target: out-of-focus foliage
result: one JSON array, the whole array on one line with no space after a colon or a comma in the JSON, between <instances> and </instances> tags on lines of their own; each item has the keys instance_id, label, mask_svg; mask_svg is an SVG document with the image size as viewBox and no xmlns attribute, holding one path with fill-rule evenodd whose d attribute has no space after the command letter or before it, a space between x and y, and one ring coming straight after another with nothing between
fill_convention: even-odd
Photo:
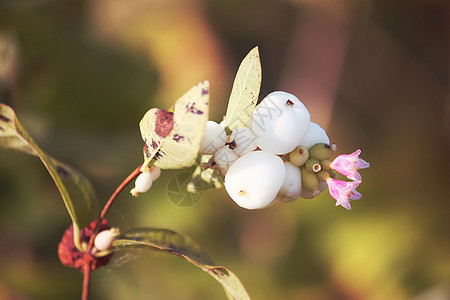
<instances>
[{"instance_id":1,"label":"out-of-focus foliage","mask_svg":"<svg viewBox=\"0 0 450 300\"><path fill-rule=\"evenodd\" d=\"M234 205L223 190L204 191L197 204L186 208L175 207L167 196L167 184L179 171L165 171L149 192L135 199L125 193L116 202L108 219L112 225L123 229L141 226L168 228L188 234L200 243L216 262L233 270L254 299L408 299L448 293L450 276L449 204L447 187L449 179L450 114L448 64L448 4L443 0L391 1L309 1L305 0L183 1L100 0L92 1L0 1L0 101L13 107L21 117L21 121L39 145L45 145L46 152L67 162L92 178L102 203L127 174L141 162L143 145L139 133L138 122L150 107L170 107L175 99L195 83L206 79L210 81L210 118L220 122L230 94L233 78L243 56L255 46L259 46L264 77L261 88L261 97L274 90L285 90L298 96L309 109L314 121L325 127L341 154L360 148L372 166L363 173L364 181L359 188L364 199L352 203L352 211L334 207L332 198L324 192L319 198L274 206L261 211L245 211ZM29 156L0 149L0 298L80 299L81 273L61 266L56 254L57 245L68 223L59 194L39 161ZM205 272L195 272L189 263L162 254L124 253L109 266L94 272L92 288L96 299L187 299L224 299L223 291Z\"/></svg>"},{"instance_id":2,"label":"out-of-focus foliage","mask_svg":"<svg viewBox=\"0 0 450 300\"><path fill-rule=\"evenodd\" d=\"M49 156L43 151L38 146L19 122L13 110L9 107L0 103L0 147L11 149L38 156L47 169L55 183L60 193L73 224L74 230L78 236L79 230L85 227L95 218L98 211L98 203L91 183L83 176L74 170Z\"/></svg>"}]
</instances>

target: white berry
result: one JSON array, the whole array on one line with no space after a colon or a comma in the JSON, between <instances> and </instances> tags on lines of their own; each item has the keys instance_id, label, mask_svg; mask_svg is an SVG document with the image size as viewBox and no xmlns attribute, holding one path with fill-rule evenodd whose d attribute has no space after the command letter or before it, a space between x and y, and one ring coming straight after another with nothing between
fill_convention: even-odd
<instances>
[{"instance_id":1,"label":"white berry","mask_svg":"<svg viewBox=\"0 0 450 300\"><path fill-rule=\"evenodd\" d=\"M299 99L293 95L285 92L278 91L271 93L263 99L259 105L257 105L252 115L252 130L256 137L256 144L264 151L279 155L285 154L293 150L300 142L306 133L308 129L310 121L310 115L307 109Z\"/></svg>"},{"instance_id":2,"label":"white berry","mask_svg":"<svg viewBox=\"0 0 450 300\"><path fill-rule=\"evenodd\" d=\"M151 187L153 182L152 177L151 171L150 170L146 170L143 172L136 178L135 183L135 187L131 190L131 194L135 197L136 197L141 193L147 192Z\"/></svg>"},{"instance_id":3,"label":"white berry","mask_svg":"<svg viewBox=\"0 0 450 300\"><path fill-rule=\"evenodd\" d=\"M263 208L269 205L273 202L283 183L285 178L285 167L281 158L273 154L262 151L256 151L247 154L239 158L229 169L225 177L225 188L232 199L241 207L248 209L256 209Z\"/></svg>"},{"instance_id":4,"label":"white berry","mask_svg":"<svg viewBox=\"0 0 450 300\"><path fill-rule=\"evenodd\" d=\"M310 122L308 131L307 131L305 135L302 139L299 144L300 145L308 149L312 147L314 145L319 143L330 144L330 140L325 130L319 125L313 122Z\"/></svg>"},{"instance_id":5,"label":"white berry","mask_svg":"<svg viewBox=\"0 0 450 300\"><path fill-rule=\"evenodd\" d=\"M102 231L96 236L94 241L94 245L97 250L102 251L109 249L115 239L119 234L119 230L116 228L110 228L112 229Z\"/></svg>"},{"instance_id":6,"label":"white berry","mask_svg":"<svg viewBox=\"0 0 450 300\"><path fill-rule=\"evenodd\" d=\"M286 173L284 181L280 189L279 194L283 198L282 201L285 202L293 201L299 198L302 191L301 176L300 169L289 162L285 162L285 173Z\"/></svg>"},{"instance_id":7,"label":"white berry","mask_svg":"<svg viewBox=\"0 0 450 300\"><path fill-rule=\"evenodd\" d=\"M233 131L230 138L230 142L234 142L234 148L233 150L240 156L242 156L250 152L254 151L257 147L256 143L255 142L255 137L253 133L250 128L246 127L240 127Z\"/></svg>"},{"instance_id":8,"label":"white berry","mask_svg":"<svg viewBox=\"0 0 450 300\"><path fill-rule=\"evenodd\" d=\"M201 154L206 154L210 155L217 151L220 147L224 146L226 142L226 135L225 131L223 127L217 123L213 121L207 121L205 130L201 140L199 152Z\"/></svg>"},{"instance_id":9,"label":"white berry","mask_svg":"<svg viewBox=\"0 0 450 300\"><path fill-rule=\"evenodd\" d=\"M217 150L217 151L214 155L214 160L217 165L224 175L225 174L226 174L228 170L231 166L239 157L232 149L230 149L228 145L227 145L223 147Z\"/></svg>"}]
</instances>

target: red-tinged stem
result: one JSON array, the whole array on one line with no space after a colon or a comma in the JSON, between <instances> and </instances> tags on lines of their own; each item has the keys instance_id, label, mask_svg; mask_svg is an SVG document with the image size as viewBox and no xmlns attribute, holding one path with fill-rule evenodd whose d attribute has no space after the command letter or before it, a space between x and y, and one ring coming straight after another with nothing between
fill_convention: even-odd
<instances>
[{"instance_id":1,"label":"red-tinged stem","mask_svg":"<svg viewBox=\"0 0 450 300\"><path fill-rule=\"evenodd\" d=\"M88 300L89 296L89 292L90 278L92 270L93 259L94 259L91 255L93 250L95 237L96 237L99 231L102 221L111 207L115 200L123 189L138 175L142 172L140 172L141 164L118 186L105 205L102 210L100 216L96 221L94 229L89 241L88 246L84 254L84 264L83 271L84 275L83 279L82 300Z\"/></svg>"},{"instance_id":2,"label":"red-tinged stem","mask_svg":"<svg viewBox=\"0 0 450 300\"><path fill-rule=\"evenodd\" d=\"M141 173L140 168L141 170L141 165L139 165L123 182L119 185L115 191L111 196L108 201L105 205L100 215L100 222L106 215L106 214L119 194L125 187L127 185L138 175Z\"/></svg>"},{"instance_id":3,"label":"red-tinged stem","mask_svg":"<svg viewBox=\"0 0 450 300\"><path fill-rule=\"evenodd\" d=\"M92 259L88 253L85 253L84 267L83 274L84 272L83 283L82 296L82 300L88 300L89 296L89 292L90 280L91 271Z\"/></svg>"},{"instance_id":4,"label":"red-tinged stem","mask_svg":"<svg viewBox=\"0 0 450 300\"><path fill-rule=\"evenodd\" d=\"M88 253L92 253L91 252L93 248L95 237L97 235L102 221L111 207L117 197L124 188L137 176L142 172L140 170L141 166L140 164L122 183L118 186L105 205L102 210L100 216L97 220L96 226L90 239L89 242L87 250Z\"/></svg>"}]
</instances>

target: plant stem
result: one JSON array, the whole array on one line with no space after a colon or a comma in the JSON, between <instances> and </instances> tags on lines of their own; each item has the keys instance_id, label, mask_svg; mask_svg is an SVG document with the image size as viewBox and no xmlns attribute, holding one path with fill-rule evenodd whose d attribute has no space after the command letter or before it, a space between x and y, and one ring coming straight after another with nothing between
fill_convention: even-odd
<instances>
[{"instance_id":1,"label":"plant stem","mask_svg":"<svg viewBox=\"0 0 450 300\"><path fill-rule=\"evenodd\" d=\"M117 197L120 193L135 177L141 173L140 171L141 165L139 165L122 183L118 186L105 205L102 210L100 216L97 220L97 222L95 228L91 237L87 248L87 252L90 254L93 248L95 237L97 235L102 221L111 207Z\"/></svg>"},{"instance_id":2,"label":"plant stem","mask_svg":"<svg viewBox=\"0 0 450 300\"><path fill-rule=\"evenodd\" d=\"M99 223L103 219L115 200L119 194L125 187L130 182L138 175L142 172L140 172L141 165L139 165L123 182L119 185L115 191L111 196L108 201L105 205L100 215L100 218Z\"/></svg>"},{"instance_id":3,"label":"plant stem","mask_svg":"<svg viewBox=\"0 0 450 300\"><path fill-rule=\"evenodd\" d=\"M82 300L88 300L89 296L89 292L90 280L91 271L92 259L88 253L85 253L84 267L83 274L84 272L83 283L82 296Z\"/></svg>"},{"instance_id":4,"label":"plant stem","mask_svg":"<svg viewBox=\"0 0 450 300\"><path fill-rule=\"evenodd\" d=\"M93 257L91 256L94 245L94 240L98 233L102 221L111 207L117 197L120 193L135 177L141 173L140 171L141 165L139 165L116 189L107 202L103 208L101 212L100 216L96 221L96 225L90 238L88 246L84 254L84 267L83 271L84 275L83 279L82 300L88 300L89 296L89 290L91 270L93 261Z\"/></svg>"}]
</instances>

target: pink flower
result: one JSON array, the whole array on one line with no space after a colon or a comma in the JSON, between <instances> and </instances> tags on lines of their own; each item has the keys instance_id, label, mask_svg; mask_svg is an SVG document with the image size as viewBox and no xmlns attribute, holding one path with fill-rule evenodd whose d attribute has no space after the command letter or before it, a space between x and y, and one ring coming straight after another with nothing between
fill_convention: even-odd
<instances>
[{"instance_id":1,"label":"pink flower","mask_svg":"<svg viewBox=\"0 0 450 300\"><path fill-rule=\"evenodd\" d=\"M359 149L352 153L348 155L344 154L337 157L330 165L332 169L344 175L348 178L352 180L361 181L361 176L357 170L367 168L371 165L369 163L358 157L362 150Z\"/></svg>"},{"instance_id":2,"label":"pink flower","mask_svg":"<svg viewBox=\"0 0 450 300\"><path fill-rule=\"evenodd\" d=\"M356 191L357 186L362 182L360 181L350 181L350 182L329 178L327 181L328 188L331 196L336 200L336 206L341 205L346 209L351 210L350 200L357 200L361 199L362 195Z\"/></svg>"}]
</instances>

